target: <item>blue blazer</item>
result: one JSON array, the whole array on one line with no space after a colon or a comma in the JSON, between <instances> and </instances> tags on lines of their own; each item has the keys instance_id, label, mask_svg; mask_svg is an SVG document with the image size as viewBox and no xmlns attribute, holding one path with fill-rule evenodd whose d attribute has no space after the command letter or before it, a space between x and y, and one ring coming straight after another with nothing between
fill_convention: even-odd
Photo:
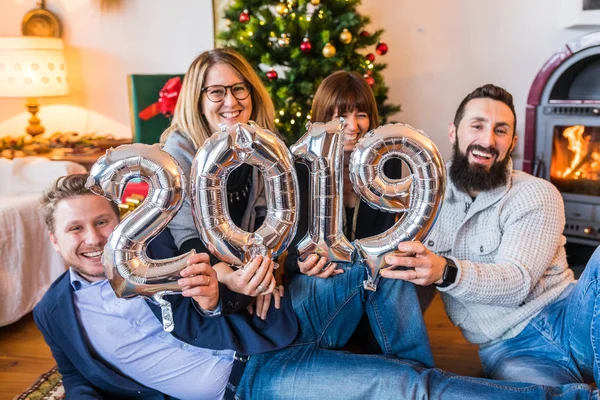
<instances>
[{"instance_id":1,"label":"blue blazer","mask_svg":"<svg viewBox=\"0 0 600 400\"><path fill-rule=\"evenodd\" d=\"M170 397L142 385L111 369L93 355L85 342L75 311L73 299L73 290L71 286L68 271L53 283L43 298L34 309L34 319L50 348L62 375L67 399L169 399ZM197 312L190 298L185 298L179 295L165 296L172 304L175 324L174 335L181 340L196 346L215 350L230 349L249 355L280 349L291 343L297 334L298 326L289 296L283 296L280 310L270 308L266 321L246 313L240 313L207 318ZM156 315L160 318L160 310L158 306L148 303Z\"/></svg>"}]
</instances>

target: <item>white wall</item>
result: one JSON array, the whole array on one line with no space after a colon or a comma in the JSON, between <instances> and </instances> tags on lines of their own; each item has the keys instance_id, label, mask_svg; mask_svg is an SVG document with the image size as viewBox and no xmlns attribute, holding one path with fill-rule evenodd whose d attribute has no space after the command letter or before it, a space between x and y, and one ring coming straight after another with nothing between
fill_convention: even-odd
<instances>
[{"instance_id":1,"label":"white wall","mask_svg":"<svg viewBox=\"0 0 600 400\"><path fill-rule=\"evenodd\" d=\"M569 40L600 27L566 29L561 27L562 8L563 2L576 0L364 0L359 12L372 18L370 30L385 28L383 39L391 50L377 60L389 63L384 75L389 86L391 102L402 104L403 111L394 118L424 130L436 141L445 157L449 157L451 149L446 137L447 127L460 100L475 87L490 82L501 85L514 94L516 104L519 134L523 131L525 106L528 92L534 77L549 57ZM47 7L62 19L67 50L67 60L71 82L71 93L68 97L42 100L42 104L65 104L83 108L71 126L64 118L52 119L54 113L50 107L39 112L49 131L62 129L86 131L95 130L93 125L113 127L129 135L129 116L125 76L131 73L183 73L195 55L213 46L212 0L122 0L121 10L101 13L97 0L47 0ZM0 36L20 35L20 19L33 6L30 0L0 0ZM0 135L12 132L27 123L22 100L0 99ZM521 164L522 140L515 153L517 165Z\"/></svg>"},{"instance_id":2,"label":"white wall","mask_svg":"<svg viewBox=\"0 0 600 400\"><path fill-rule=\"evenodd\" d=\"M363 0L360 12L371 17L372 30L380 27L386 30L382 38L389 46L389 52L377 60L388 63L384 76L390 88L390 101L402 104L403 111L393 118L424 130L434 139L446 158L452 153L447 138L447 125L452 120L459 102L473 89L483 84L492 83L503 87L513 94L517 113L517 133L522 134L524 126L524 114L529 89L535 76L550 56L570 40L600 27L569 29L562 28L564 2L576 0L385 0ZM515 153L516 164L520 167L524 141L521 139Z\"/></svg>"},{"instance_id":3,"label":"white wall","mask_svg":"<svg viewBox=\"0 0 600 400\"><path fill-rule=\"evenodd\" d=\"M134 73L183 73L197 54L213 47L213 29L211 0L122 0L120 10L101 11L98 0L46 0L46 7L61 19L66 47L66 59L70 83L70 95L63 97L38 99L42 106L39 115L48 132L74 130L82 132L114 133L120 136L131 136L127 92L126 75ZM35 1L26 0L0 0L0 36L21 36L21 18L35 5ZM25 99L0 99L0 136L21 133L26 124L27 114L24 110ZM69 105L68 112L55 112L63 105ZM72 114L73 120L63 117ZM43 108L48 104L56 106Z\"/></svg>"}]
</instances>

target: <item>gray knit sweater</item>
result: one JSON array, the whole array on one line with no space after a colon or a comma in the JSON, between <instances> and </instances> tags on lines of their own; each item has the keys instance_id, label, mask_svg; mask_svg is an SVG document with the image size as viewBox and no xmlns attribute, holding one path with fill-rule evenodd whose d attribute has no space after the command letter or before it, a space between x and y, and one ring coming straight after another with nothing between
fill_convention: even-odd
<instances>
[{"instance_id":1,"label":"gray knit sweater","mask_svg":"<svg viewBox=\"0 0 600 400\"><path fill-rule=\"evenodd\" d=\"M459 326L468 341L478 344L486 344L516 336L538 312L555 300L574 279L572 271L568 268L564 246L566 240L562 234L565 222L564 207L561 195L551 183L520 171L512 170L512 160L509 164L510 172L506 185L487 192L480 193L473 201L468 194L458 190L448 179L444 203L434 227L424 242L434 253L455 259L459 271L456 282L450 286L440 289L447 313L454 324Z\"/></svg>"}]
</instances>

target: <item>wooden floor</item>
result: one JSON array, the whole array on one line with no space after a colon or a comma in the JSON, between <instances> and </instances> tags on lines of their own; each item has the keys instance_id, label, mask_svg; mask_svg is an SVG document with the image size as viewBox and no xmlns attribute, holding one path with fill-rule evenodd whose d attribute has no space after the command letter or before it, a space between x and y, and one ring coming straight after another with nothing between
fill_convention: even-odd
<instances>
[{"instance_id":1,"label":"wooden floor","mask_svg":"<svg viewBox=\"0 0 600 400\"><path fill-rule=\"evenodd\" d=\"M48 370L55 364L50 352L36 326L30 313L21 320L11 325L0 328L0 400L8 400L23 392L40 375ZM458 329L451 324L444 311L440 296L436 297L425 316L435 360L438 367L462 375L481 376L481 367L477 353L476 346L467 343Z\"/></svg>"}]
</instances>

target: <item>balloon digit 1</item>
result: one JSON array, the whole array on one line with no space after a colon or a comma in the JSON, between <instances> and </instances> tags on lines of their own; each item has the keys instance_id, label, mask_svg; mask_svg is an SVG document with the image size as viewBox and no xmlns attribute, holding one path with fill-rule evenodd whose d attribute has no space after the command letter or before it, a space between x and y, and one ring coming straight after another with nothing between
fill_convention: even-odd
<instances>
[{"instance_id":1,"label":"balloon digit 1","mask_svg":"<svg viewBox=\"0 0 600 400\"><path fill-rule=\"evenodd\" d=\"M153 260L148 258L146 254L147 243L165 228L182 205L185 194L185 178L181 169L168 153L161 150L159 145L132 144L118 147L110 150L92 166L86 186L91 191L110 200L118 203L127 184L131 179L141 177L149 182L149 194L140 206L119 223L108 239L102 258L106 275L117 297L132 297L138 295L152 297L161 305L164 330L170 332L174 327L170 303L161 298L165 294L182 292L181 287L177 283L180 271L186 267L187 260L194 252L163 260Z\"/></svg>"},{"instance_id":2,"label":"balloon digit 1","mask_svg":"<svg viewBox=\"0 0 600 400\"><path fill-rule=\"evenodd\" d=\"M285 250L295 233L297 225L297 179L291 155L285 144L272 133L259 127L251 120L250 125L236 124L230 129L224 126L222 131L214 133L197 152L192 165L191 195L194 218L196 226L209 250L221 260L241 268L257 255L261 255L275 258ZM227 178L230 172L243 163L253 165L259 169L264 179L267 208L267 215L263 224L253 233L247 232L237 227L230 218L227 199Z\"/></svg>"},{"instance_id":3,"label":"balloon digit 1","mask_svg":"<svg viewBox=\"0 0 600 400\"><path fill-rule=\"evenodd\" d=\"M441 156L436 146L424 133L404 124L389 124L368 132L357 144L351 155L350 164L350 178L355 191L372 207L390 212L404 212L400 219L388 230L378 235L353 241L362 260L369 266L372 273L364 284L365 289L376 290L379 270L386 267L383 260L385 254L395 250L400 242L414 240L422 240L428 233L432 227L443 200L445 183L445 167ZM398 158L405 162L410 171L410 176L403 179L390 179L382 172L384 163L391 158Z\"/></svg>"},{"instance_id":4,"label":"balloon digit 1","mask_svg":"<svg viewBox=\"0 0 600 400\"><path fill-rule=\"evenodd\" d=\"M296 158L308 166L310 173L310 191L309 214L311 219L306 236L298 244L298 254L315 253L326 258L331 262L348 262L352 260L353 247L344 234L342 229L343 223L342 217L343 203L343 143L342 130L343 120L338 119L325 123L307 123L307 132L290 149Z\"/></svg>"}]
</instances>

